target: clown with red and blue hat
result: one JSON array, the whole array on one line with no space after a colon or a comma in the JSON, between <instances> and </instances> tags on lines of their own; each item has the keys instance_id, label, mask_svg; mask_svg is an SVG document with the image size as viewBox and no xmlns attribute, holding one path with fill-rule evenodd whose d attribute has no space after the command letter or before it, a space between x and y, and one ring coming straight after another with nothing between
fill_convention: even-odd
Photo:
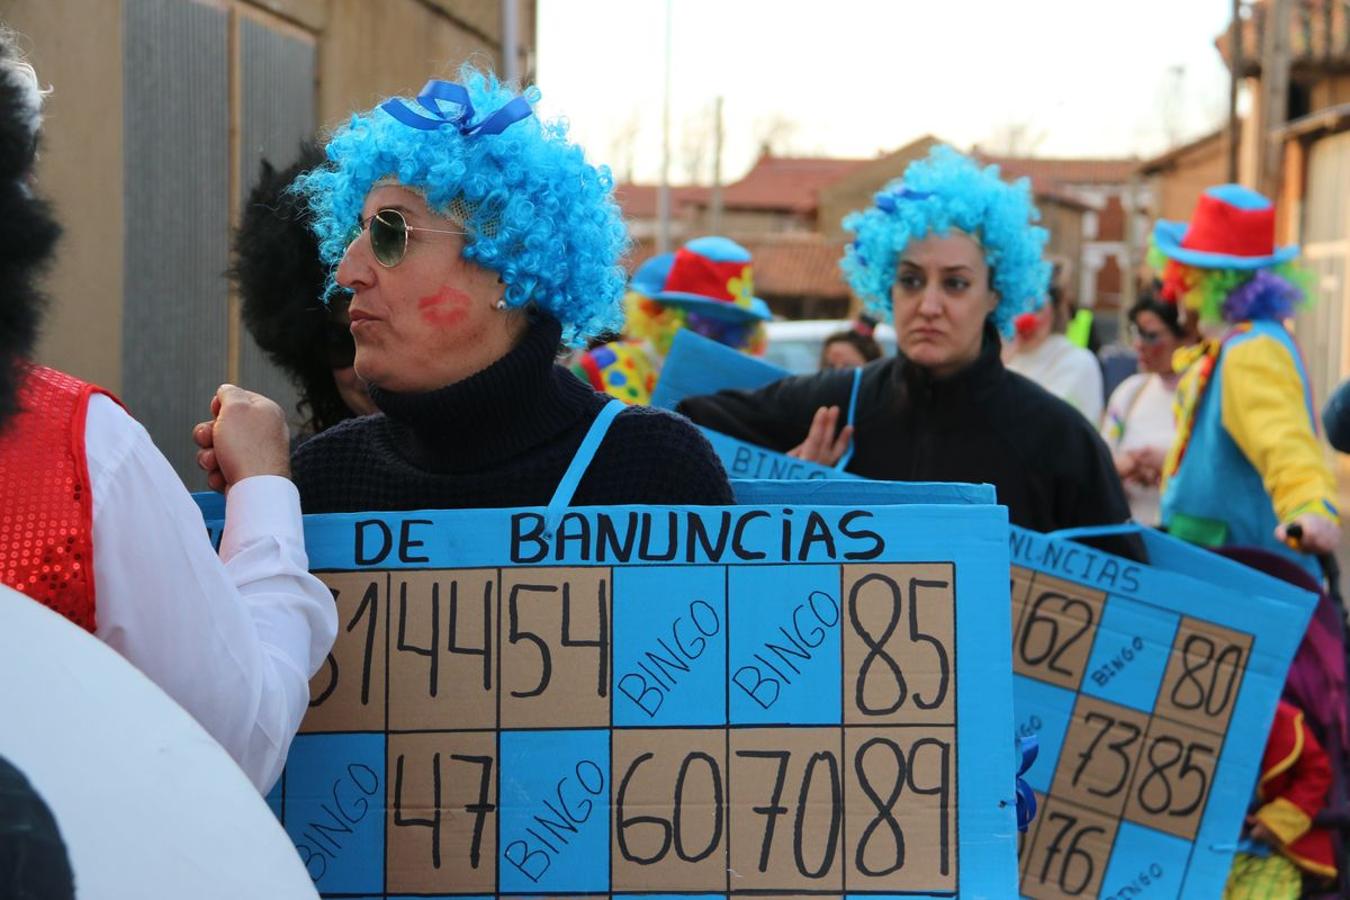
<instances>
[{"instance_id":1,"label":"clown with red and blue hat","mask_svg":"<svg viewBox=\"0 0 1350 900\"><path fill-rule=\"evenodd\" d=\"M625 300L625 340L608 342L581 355L572 368L596 390L632 404L648 404L664 359L678 330L685 328L752 355L762 354L765 343L763 323L772 318L766 302L754 296L752 256L743 246L725 237L708 236L692 239L674 253L659 254L644 262L633 274Z\"/></svg>"},{"instance_id":2,"label":"clown with red and blue hat","mask_svg":"<svg viewBox=\"0 0 1350 900\"><path fill-rule=\"evenodd\" d=\"M1286 322L1305 299L1309 277L1295 262L1299 248L1275 246L1275 207L1261 194L1231 183L1205 190L1190 222L1157 222L1149 261L1160 271L1163 298L1178 304L1184 316L1195 317L1210 340L1178 352L1177 369L1184 371L1177 390L1178 434L1163 471L1162 519L1166 528L1176 536L1208 546L1238 545L1259 547L1287 556L1318 576L1313 553L1334 551L1340 539L1335 485L1317 437L1314 410L1306 369ZM1288 530L1295 524L1302 530L1301 554L1294 549Z\"/></svg>"}]
</instances>

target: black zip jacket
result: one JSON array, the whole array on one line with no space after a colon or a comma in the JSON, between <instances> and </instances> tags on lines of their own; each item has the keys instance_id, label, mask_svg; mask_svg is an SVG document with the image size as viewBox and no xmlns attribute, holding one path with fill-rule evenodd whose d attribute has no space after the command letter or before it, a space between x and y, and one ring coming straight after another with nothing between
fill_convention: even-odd
<instances>
[{"instance_id":1,"label":"black zip jacket","mask_svg":"<svg viewBox=\"0 0 1350 900\"><path fill-rule=\"evenodd\" d=\"M1124 522L1130 511L1108 450L1093 426L1069 405L1001 364L999 338L992 324L987 324L980 356L967 369L943 379L901 357L878 360L863 368L855 419L855 453L846 470L865 477L884 480L991 483L1014 524L1042 532L1077 526ZM677 410L697 423L745 441L782 452L802 443L818 407L836 405L846 412L854 374L849 370L786 378L755 391L728 391L684 400ZM1118 552L1128 549L1120 542L1103 542L1102 547Z\"/></svg>"}]
</instances>

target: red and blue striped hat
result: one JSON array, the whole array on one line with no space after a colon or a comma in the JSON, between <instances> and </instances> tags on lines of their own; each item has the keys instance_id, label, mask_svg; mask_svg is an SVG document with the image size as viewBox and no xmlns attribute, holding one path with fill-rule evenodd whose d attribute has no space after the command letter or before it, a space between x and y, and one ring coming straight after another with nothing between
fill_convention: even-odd
<instances>
[{"instance_id":1,"label":"red and blue striped hat","mask_svg":"<svg viewBox=\"0 0 1350 900\"><path fill-rule=\"evenodd\" d=\"M1236 184L1226 184L1206 189L1198 201L1190 223L1158 220L1154 229L1154 243L1165 256L1180 263L1198 268L1252 270L1265 268L1289 261L1298 255L1299 247L1291 246L1275 249L1275 209L1271 201L1261 194Z\"/></svg>"},{"instance_id":2,"label":"red and blue striped hat","mask_svg":"<svg viewBox=\"0 0 1350 900\"><path fill-rule=\"evenodd\" d=\"M674 254L662 254L640 267L629 284L631 288L664 304L683 308L701 315L725 320L772 319L772 314L766 302L753 295L753 267L750 253L739 244L725 237L710 236L691 239Z\"/></svg>"}]
</instances>

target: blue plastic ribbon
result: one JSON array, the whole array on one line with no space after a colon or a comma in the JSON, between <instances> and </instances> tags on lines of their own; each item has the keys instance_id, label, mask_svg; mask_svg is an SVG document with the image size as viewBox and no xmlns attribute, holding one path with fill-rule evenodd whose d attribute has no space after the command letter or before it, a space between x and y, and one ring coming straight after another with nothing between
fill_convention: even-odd
<instances>
[{"instance_id":1,"label":"blue plastic ribbon","mask_svg":"<svg viewBox=\"0 0 1350 900\"><path fill-rule=\"evenodd\" d=\"M933 196L932 192L919 191L907 188L903 188L896 192L879 194L875 199L875 204L877 208L886 213L894 213L898 207L897 200L910 200L915 201L927 199Z\"/></svg>"},{"instance_id":2,"label":"blue plastic ribbon","mask_svg":"<svg viewBox=\"0 0 1350 900\"><path fill-rule=\"evenodd\" d=\"M524 97L516 97L481 121L474 122L475 111L468 90L456 83L433 79L427 82L416 97L417 102L429 115L424 115L407 106L398 98L386 101L380 108L401 123L420 130L433 131L446 124L452 124L464 135L482 134L489 135L499 134L512 124L532 115L534 111ZM443 104L451 104L458 112L448 112Z\"/></svg>"},{"instance_id":3,"label":"blue plastic ribbon","mask_svg":"<svg viewBox=\"0 0 1350 900\"><path fill-rule=\"evenodd\" d=\"M1038 755L1039 749L1038 737L1032 735L1018 740L1022 759L1016 780L1016 813L1018 832L1025 832L1037 813L1037 806L1034 791L1022 777L1034 763Z\"/></svg>"},{"instance_id":4,"label":"blue plastic ribbon","mask_svg":"<svg viewBox=\"0 0 1350 900\"><path fill-rule=\"evenodd\" d=\"M862 372L861 367L853 369L853 378L847 414L846 425L851 426L855 424L855 417ZM856 434L850 440L849 445L844 453L834 466L837 471L844 471L853 458L856 447Z\"/></svg>"}]
</instances>

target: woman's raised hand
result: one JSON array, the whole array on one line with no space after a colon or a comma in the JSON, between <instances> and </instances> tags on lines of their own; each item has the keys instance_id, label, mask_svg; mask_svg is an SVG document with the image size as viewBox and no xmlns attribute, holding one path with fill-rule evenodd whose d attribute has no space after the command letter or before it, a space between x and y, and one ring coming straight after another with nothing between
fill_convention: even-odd
<instances>
[{"instance_id":1,"label":"woman's raised hand","mask_svg":"<svg viewBox=\"0 0 1350 900\"><path fill-rule=\"evenodd\" d=\"M852 425L846 425L836 434L841 410L838 406L819 407L815 414L808 435L802 443L788 451L788 456L817 463L826 466L833 466L845 453L851 441L854 429Z\"/></svg>"}]
</instances>

